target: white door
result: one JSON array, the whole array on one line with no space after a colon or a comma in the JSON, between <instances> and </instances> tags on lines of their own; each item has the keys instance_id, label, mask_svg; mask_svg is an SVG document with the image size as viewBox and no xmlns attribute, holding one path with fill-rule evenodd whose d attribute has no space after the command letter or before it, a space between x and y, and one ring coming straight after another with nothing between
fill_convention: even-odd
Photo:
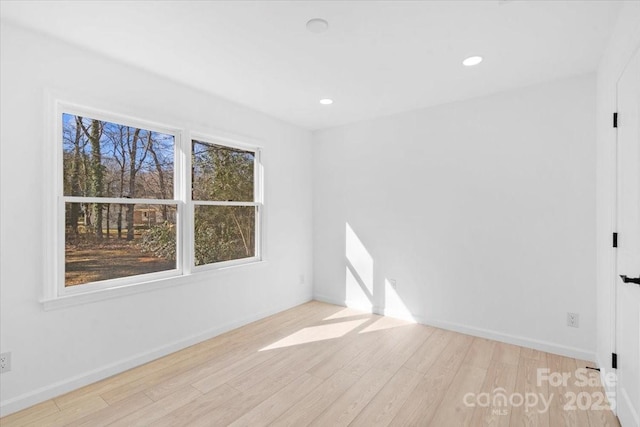
<instances>
[{"instance_id":1,"label":"white door","mask_svg":"<svg viewBox=\"0 0 640 427\"><path fill-rule=\"evenodd\" d=\"M618 416L623 427L632 426L640 426L640 282L640 267L640 51L638 49L618 81L617 93L618 126L617 130L618 158L617 230L619 234L617 255L616 308L616 345L618 382L617 383L617 396Z\"/></svg>"}]
</instances>

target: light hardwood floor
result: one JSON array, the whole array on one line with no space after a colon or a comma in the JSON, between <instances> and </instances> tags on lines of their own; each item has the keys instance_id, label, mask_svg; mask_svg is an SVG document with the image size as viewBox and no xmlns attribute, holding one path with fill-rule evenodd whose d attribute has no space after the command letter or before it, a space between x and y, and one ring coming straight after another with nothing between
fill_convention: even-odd
<instances>
[{"instance_id":1,"label":"light hardwood floor","mask_svg":"<svg viewBox=\"0 0 640 427\"><path fill-rule=\"evenodd\" d=\"M414 324L318 302L311 302L246 326L144 365L0 419L1 426L226 426L305 426L381 426L390 425L435 426L619 426L615 416L608 410L566 410L573 397L583 394L575 405L585 404L604 391L600 385L576 386L575 369L593 365L582 361L421 325ZM573 374L567 384L556 386L536 380L539 367ZM521 395L534 404L534 395L551 403L545 412L542 403L528 409L519 401ZM511 404L488 406L487 399L501 393L511 399ZM479 402L475 407L465 405L465 396L468 403ZM596 381L599 375L590 371Z\"/></svg>"}]
</instances>

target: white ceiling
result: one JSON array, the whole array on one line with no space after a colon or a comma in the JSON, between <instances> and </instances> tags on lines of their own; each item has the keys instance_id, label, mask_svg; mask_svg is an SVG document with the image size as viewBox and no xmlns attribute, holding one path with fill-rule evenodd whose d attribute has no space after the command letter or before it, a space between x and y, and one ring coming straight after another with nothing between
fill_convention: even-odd
<instances>
[{"instance_id":1,"label":"white ceiling","mask_svg":"<svg viewBox=\"0 0 640 427\"><path fill-rule=\"evenodd\" d=\"M472 97L552 79L595 70L618 13L620 1L527 1L521 0L451 1L264 1L83 1L1 2L2 18L66 40L310 129L318 129ZM317 35L306 30L305 23L315 17L325 18L331 26L327 32ZM476 67L463 67L460 62L469 55L483 55L486 61ZM334 105L324 107L317 102L324 97L334 98Z\"/></svg>"}]
</instances>

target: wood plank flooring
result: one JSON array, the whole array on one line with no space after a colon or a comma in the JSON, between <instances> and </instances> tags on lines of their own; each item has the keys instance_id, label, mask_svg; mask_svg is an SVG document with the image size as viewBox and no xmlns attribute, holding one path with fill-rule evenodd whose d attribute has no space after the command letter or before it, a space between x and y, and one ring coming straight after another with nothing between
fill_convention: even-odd
<instances>
[{"instance_id":1,"label":"wood plank flooring","mask_svg":"<svg viewBox=\"0 0 640 427\"><path fill-rule=\"evenodd\" d=\"M575 369L594 365L586 362L444 330L383 317L314 301L256 322L128 371L0 419L1 426L283 426L575 426L579 427L620 426L609 408L579 409L587 403L596 403L596 396L603 392L596 371L588 371L595 384L576 385ZM567 383L558 385L538 380L538 369L573 375Z\"/></svg>"}]
</instances>

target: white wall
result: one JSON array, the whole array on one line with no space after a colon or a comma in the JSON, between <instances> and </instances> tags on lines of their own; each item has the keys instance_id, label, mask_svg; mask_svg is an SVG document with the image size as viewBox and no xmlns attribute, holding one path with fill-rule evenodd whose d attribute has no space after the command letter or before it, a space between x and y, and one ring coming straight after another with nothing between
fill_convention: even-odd
<instances>
[{"instance_id":1,"label":"white wall","mask_svg":"<svg viewBox=\"0 0 640 427\"><path fill-rule=\"evenodd\" d=\"M612 125L612 114L616 109L616 83L632 55L640 46L640 2L625 2L621 9L618 21L613 31L598 70L597 89L597 252L597 359L603 373L611 367L611 355L614 351L614 340L613 327L614 323L613 300L613 291L616 279L615 262L615 252L611 245L612 234L615 230L615 196L616 192L615 181L615 155L616 135Z\"/></svg>"},{"instance_id":2,"label":"white wall","mask_svg":"<svg viewBox=\"0 0 640 427\"><path fill-rule=\"evenodd\" d=\"M311 216L310 133L234 104L62 43L2 22L1 38L1 286L0 349L12 352L12 371L2 375L0 389L2 410L4 414L159 356L243 323L309 300L312 295ZM193 124L204 130L220 130L259 139L264 143L266 219L265 224L265 250L267 262L223 272L193 276L191 283L85 305L45 312L39 300L45 278L40 255L43 245L43 218L47 209L43 204L43 182L52 178L42 174L45 113L45 92L48 88L70 95L73 101L100 98L105 104L90 107L122 109L117 112L177 126ZM300 285L300 274L306 275L306 284Z\"/></svg>"},{"instance_id":3,"label":"white wall","mask_svg":"<svg viewBox=\"0 0 640 427\"><path fill-rule=\"evenodd\" d=\"M313 148L314 204L314 292L317 299L384 310L402 313L401 301L416 321L568 355L594 359L596 323L595 309L595 75L585 75L498 94L317 132ZM567 312L580 313L580 328L566 327ZM385 278L397 280L397 298L385 282ZM374 300L370 302L361 287L369 288Z\"/></svg>"}]
</instances>

